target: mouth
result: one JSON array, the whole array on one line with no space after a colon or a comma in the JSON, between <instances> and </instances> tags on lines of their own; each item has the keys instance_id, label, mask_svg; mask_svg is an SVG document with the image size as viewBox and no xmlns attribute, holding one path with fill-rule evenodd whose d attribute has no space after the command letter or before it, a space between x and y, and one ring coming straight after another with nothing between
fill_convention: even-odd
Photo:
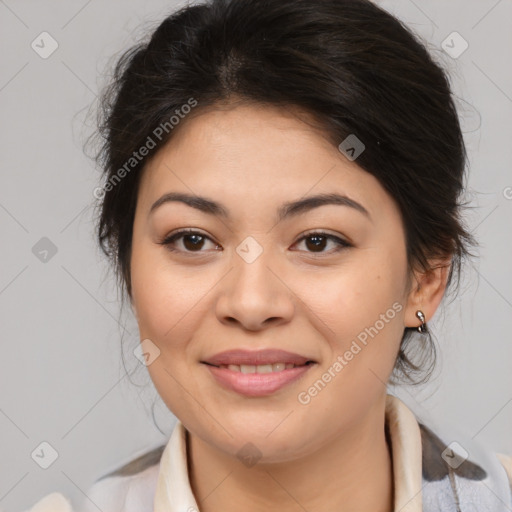
<instances>
[{"instance_id":1,"label":"mouth","mask_svg":"<svg viewBox=\"0 0 512 512\"><path fill-rule=\"evenodd\" d=\"M280 371L287 369L286 364L290 368L290 364L296 366L302 366L308 363L316 363L313 359L294 353L278 349L266 349L253 351L238 349L218 353L202 361L203 363L218 367L224 366L253 367L263 367L262 373L270 373L269 365L274 372L273 365L277 365L275 371ZM240 370L245 373L255 373L251 367L251 372ZM285 367L278 366L284 364Z\"/></svg>"},{"instance_id":2,"label":"mouth","mask_svg":"<svg viewBox=\"0 0 512 512\"><path fill-rule=\"evenodd\" d=\"M297 380L317 364L315 360L281 350L271 350L251 351L235 350L221 353L202 361L201 362L214 378L216 382L226 389L248 397L260 397L270 395Z\"/></svg>"},{"instance_id":3,"label":"mouth","mask_svg":"<svg viewBox=\"0 0 512 512\"><path fill-rule=\"evenodd\" d=\"M215 365L205 362L202 363L217 368L224 369L245 374L264 374L281 372L285 370L311 365L316 363L313 361L307 361L302 365L291 363L280 362L269 364L260 364L256 365L248 364L227 364Z\"/></svg>"}]
</instances>

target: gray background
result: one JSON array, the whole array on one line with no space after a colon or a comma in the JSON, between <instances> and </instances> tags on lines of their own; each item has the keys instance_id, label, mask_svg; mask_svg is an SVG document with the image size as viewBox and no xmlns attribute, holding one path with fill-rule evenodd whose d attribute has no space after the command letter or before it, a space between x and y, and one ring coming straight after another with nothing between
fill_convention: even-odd
<instances>
[{"instance_id":1,"label":"gray background","mask_svg":"<svg viewBox=\"0 0 512 512\"><path fill-rule=\"evenodd\" d=\"M25 509L51 491L60 491L77 503L95 478L166 440L175 419L157 399L154 413L161 432L154 426L150 408L156 395L145 369L130 352L138 342L137 325L129 313L120 314L117 292L93 238L93 191L101 176L82 152L83 141L93 128L94 118L88 111L105 80L113 57L180 4L161 0L57 1L0 0L0 43L2 48L0 73L1 147L0 223L2 244L0 272L0 320L2 356L0 360L0 508L14 512ZM473 454L473 444L512 455L512 345L509 340L512 329L512 275L510 271L512 194L512 66L512 1L468 0L433 1L390 0L379 3L410 25L429 45L438 61L449 68L455 93L460 97L459 108L471 160L468 224L481 242L480 260L466 271L461 294L433 323L441 351L437 375L426 387L393 389L422 419L444 434L446 442L456 440ZM467 50L455 60L442 50L442 42L455 30L470 44ZM45 440L58 452L59 457L48 469L42 469L30 455ZM45 30L60 46L45 60L30 45ZM32 250L45 237L52 241L58 252L49 252L44 263ZM132 376L124 371L120 348L124 331L126 365ZM454 50L461 49L460 41L454 40Z\"/></svg>"}]
</instances>

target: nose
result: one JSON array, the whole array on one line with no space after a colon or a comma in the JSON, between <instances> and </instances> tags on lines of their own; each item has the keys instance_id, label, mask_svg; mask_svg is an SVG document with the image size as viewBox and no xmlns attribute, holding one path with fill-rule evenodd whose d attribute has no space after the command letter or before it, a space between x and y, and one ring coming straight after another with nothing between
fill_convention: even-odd
<instances>
[{"instance_id":1,"label":"nose","mask_svg":"<svg viewBox=\"0 0 512 512\"><path fill-rule=\"evenodd\" d=\"M238 325L249 331L257 331L270 326L275 326L290 322L294 314L296 298L283 272L271 255L264 251L254 261L248 262L237 254L234 255L232 269L220 284L220 290L216 305L216 314L219 321L225 324Z\"/></svg>"}]
</instances>

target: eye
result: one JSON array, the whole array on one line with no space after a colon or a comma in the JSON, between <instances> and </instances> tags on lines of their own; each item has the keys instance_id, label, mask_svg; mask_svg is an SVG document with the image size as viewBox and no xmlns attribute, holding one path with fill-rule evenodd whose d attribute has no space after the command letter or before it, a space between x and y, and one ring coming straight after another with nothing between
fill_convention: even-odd
<instances>
[{"instance_id":1,"label":"eye","mask_svg":"<svg viewBox=\"0 0 512 512\"><path fill-rule=\"evenodd\" d=\"M334 235L323 232L310 232L300 238L295 245L303 241L306 241L307 252L318 253L320 254L332 252L336 253L352 245L346 241ZM333 243L335 247L333 251L323 251L329 241Z\"/></svg>"},{"instance_id":2,"label":"eye","mask_svg":"<svg viewBox=\"0 0 512 512\"><path fill-rule=\"evenodd\" d=\"M171 234L158 243L165 246L171 251L180 251L186 253L196 253L207 252L202 250L209 240L214 245L214 249L220 249L219 245L214 243L209 237L198 231L191 229L186 229ZM300 238L294 245L296 245L304 241L306 242L307 252L322 254L330 252L338 252L352 245L346 241L334 235L323 232L310 232ZM333 251L325 251L328 242L332 242L334 246ZM182 242L182 248L176 248L178 240Z\"/></svg>"},{"instance_id":3,"label":"eye","mask_svg":"<svg viewBox=\"0 0 512 512\"><path fill-rule=\"evenodd\" d=\"M158 243L167 247L171 251L192 252L190 253L198 252L196 253L205 252L201 250L205 245L206 240L212 242L211 239L202 233L191 229L179 231L168 236ZM184 250L181 248L176 248L176 242L181 239ZM215 248L219 248L219 245L215 244Z\"/></svg>"}]
</instances>

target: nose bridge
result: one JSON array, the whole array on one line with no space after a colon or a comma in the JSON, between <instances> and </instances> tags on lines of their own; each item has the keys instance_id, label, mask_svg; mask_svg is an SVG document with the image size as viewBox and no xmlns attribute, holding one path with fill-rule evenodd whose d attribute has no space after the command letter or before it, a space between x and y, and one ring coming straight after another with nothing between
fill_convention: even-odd
<instances>
[{"instance_id":1,"label":"nose bridge","mask_svg":"<svg viewBox=\"0 0 512 512\"><path fill-rule=\"evenodd\" d=\"M238 292L243 292L244 295L251 294L251 292L259 294L269 294L276 288L275 277L269 268L272 264L273 259L272 254L272 250L268 245L268 239L264 245L251 236L247 236L236 248L236 254L233 258L234 272L233 283Z\"/></svg>"},{"instance_id":2,"label":"nose bridge","mask_svg":"<svg viewBox=\"0 0 512 512\"><path fill-rule=\"evenodd\" d=\"M250 235L239 244L233 257L232 270L223 288L217 304L217 314L221 320L228 318L234 319L251 329L256 329L269 318L289 319L293 313L293 303L290 292L282 280L276 276L275 260L271 249L265 247Z\"/></svg>"}]
</instances>

